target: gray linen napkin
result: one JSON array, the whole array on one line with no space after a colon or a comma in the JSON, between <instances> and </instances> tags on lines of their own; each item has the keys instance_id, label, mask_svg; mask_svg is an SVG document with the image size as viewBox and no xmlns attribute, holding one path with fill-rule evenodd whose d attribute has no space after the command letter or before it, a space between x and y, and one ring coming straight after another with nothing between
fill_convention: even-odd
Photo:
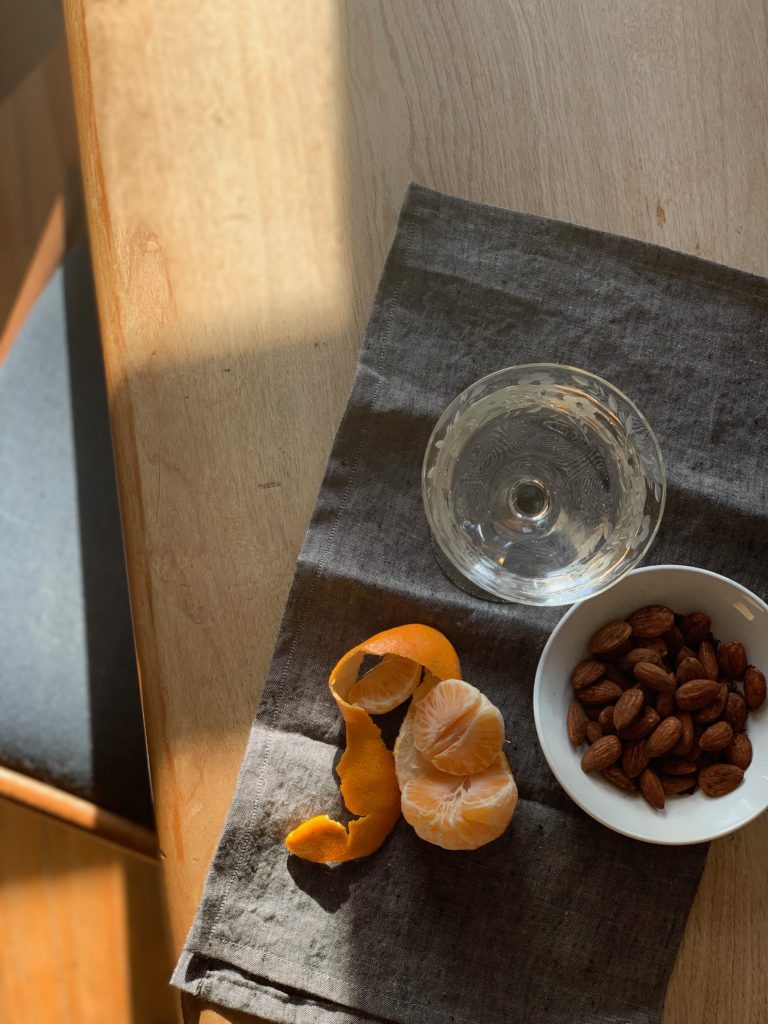
<instances>
[{"instance_id":1,"label":"gray linen napkin","mask_svg":"<svg viewBox=\"0 0 768 1024\"><path fill-rule=\"evenodd\" d=\"M389 1021L399 1024L564 1024L656 1022L707 849L652 847L614 834L582 813L558 787L539 750L530 707L537 656L562 611L479 601L448 582L434 558L420 499L420 466L429 433L444 406L473 380L509 364L537 361L572 363L606 377L636 400L657 431L670 468L668 507L651 560L698 564L724 573L759 591L765 576L765 458L768 282L685 255L559 222L475 204L411 185L371 315L355 382L302 550L260 709L200 907L172 981L178 986L213 1002L293 1024L353 1024ZM288 830L308 815L341 809L334 771L344 731L327 687L328 672L344 649L380 630L414 620L442 629L457 647L466 678L480 686L505 714L509 756L522 799L506 836L474 853L446 852L420 841L402 819L384 846L368 859L330 868L289 858L282 843ZM384 726L390 741L398 724L395 711Z\"/></svg>"}]
</instances>

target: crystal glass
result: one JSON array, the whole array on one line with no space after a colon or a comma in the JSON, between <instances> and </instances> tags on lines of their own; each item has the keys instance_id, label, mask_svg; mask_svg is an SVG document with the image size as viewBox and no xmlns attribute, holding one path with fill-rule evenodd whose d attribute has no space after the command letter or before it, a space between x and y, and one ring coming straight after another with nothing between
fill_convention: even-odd
<instances>
[{"instance_id":1,"label":"crystal glass","mask_svg":"<svg viewBox=\"0 0 768 1024\"><path fill-rule=\"evenodd\" d=\"M435 427L425 453L422 477L423 500L433 537L445 561L472 584L502 600L538 605L566 605L604 590L636 566L653 541L663 513L666 489L664 462L654 432L632 401L614 386L587 371L555 364L527 364L500 370L472 384L447 407Z\"/></svg>"}]
</instances>

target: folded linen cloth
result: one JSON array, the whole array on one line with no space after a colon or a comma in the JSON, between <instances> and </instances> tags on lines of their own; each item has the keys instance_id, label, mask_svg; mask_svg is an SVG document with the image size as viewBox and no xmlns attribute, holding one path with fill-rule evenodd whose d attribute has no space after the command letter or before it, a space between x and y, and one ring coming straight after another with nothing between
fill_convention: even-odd
<instances>
[{"instance_id":1,"label":"folded linen cloth","mask_svg":"<svg viewBox=\"0 0 768 1024\"><path fill-rule=\"evenodd\" d=\"M705 859L706 847L668 848L646 845L614 834L582 813L555 782L539 749L530 705L537 656L562 611L485 602L453 585L436 564L421 503L420 470L425 444L442 408L472 381L504 366L527 362L563 362L597 372L634 398L657 432L670 469L667 512L649 561L691 563L725 573L760 592L765 580L765 458L768 281L678 253L565 223L498 209L410 186L376 297L353 389L302 550L261 704L202 901L172 981L206 1000L291 1024L449 1024L644 1024L658 1021L668 978ZM402 819L380 851L365 860L327 868L288 856L283 837L301 819L342 806L333 769L344 742L343 726L327 687L328 672L343 651L379 630L411 621L427 623L445 632L457 648L465 674L502 709L521 800L507 835L474 853L449 853L420 841ZM397 722L390 720L383 729L391 741Z\"/></svg>"}]
</instances>

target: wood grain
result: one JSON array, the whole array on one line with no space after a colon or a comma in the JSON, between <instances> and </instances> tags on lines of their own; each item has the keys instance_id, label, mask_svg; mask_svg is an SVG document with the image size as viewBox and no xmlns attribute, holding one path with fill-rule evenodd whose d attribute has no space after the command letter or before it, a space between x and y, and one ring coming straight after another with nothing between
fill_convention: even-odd
<instances>
[{"instance_id":1,"label":"wood grain","mask_svg":"<svg viewBox=\"0 0 768 1024\"><path fill-rule=\"evenodd\" d=\"M170 959L158 863L137 859L86 834L0 799L0 917L3 929L3 953L0 959L0 1015L5 1024L27 1024L38 1021L77 1024L169 1024L176 1019L175 1000L167 985Z\"/></svg>"},{"instance_id":2,"label":"wood grain","mask_svg":"<svg viewBox=\"0 0 768 1024\"><path fill-rule=\"evenodd\" d=\"M492 203L566 219L682 249L759 273L768 271L766 120L768 101L765 4L759 0L615 3L610 0L443 2L290 3L152 4L147 0L67 0L66 9L108 379L148 736L175 944L182 943L231 794L304 528L354 371L355 354L408 179ZM715 849L670 990L666 1021L760 1019L768 984L754 967L760 927L714 914L705 893L754 884L741 868L764 851L764 825L759 823ZM733 971L701 986L698 966L728 945Z\"/></svg>"},{"instance_id":3,"label":"wood grain","mask_svg":"<svg viewBox=\"0 0 768 1024\"><path fill-rule=\"evenodd\" d=\"M0 765L0 797L35 810L90 833L94 837L120 846L150 860L156 860L158 852L157 838L154 832L121 816L65 791Z\"/></svg>"},{"instance_id":4,"label":"wood grain","mask_svg":"<svg viewBox=\"0 0 768 1024\"><path fill-rule=\"evenodd\" d=\"M4 357L31 307L65 253L68 243L82 231L82 216L76 135L66 48L62 38L11 92L0 101L0 361ZM51 27L41 23L36 35L30 24L30 41L41 46L48 41ZM14 4L14 18L21 20L21 13ZM44 9L47 5L40 0L35 6ZM51 16L55 18L57 11L53 4Z\"/></svg>"}]
</instances>

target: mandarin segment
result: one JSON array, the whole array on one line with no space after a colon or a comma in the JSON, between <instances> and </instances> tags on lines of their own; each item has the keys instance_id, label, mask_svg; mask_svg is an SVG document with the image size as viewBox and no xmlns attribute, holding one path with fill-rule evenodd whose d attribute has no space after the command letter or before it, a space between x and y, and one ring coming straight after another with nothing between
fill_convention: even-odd
<instances>
[{"instance_id":1,"label":"mandarin segment","mask_svg":"<svg viewBox=\"0 0 768 1024\"><path fill-rule=\"evenodd\" d=\"M446 680L436 685L415 707L414 726L414 741L417 748L434 767L451 774L459 775L472 774L488 767L502 748L504 740L504 722L499 710L475 687L461 680Z\"/></svg>"}]
</instances>

